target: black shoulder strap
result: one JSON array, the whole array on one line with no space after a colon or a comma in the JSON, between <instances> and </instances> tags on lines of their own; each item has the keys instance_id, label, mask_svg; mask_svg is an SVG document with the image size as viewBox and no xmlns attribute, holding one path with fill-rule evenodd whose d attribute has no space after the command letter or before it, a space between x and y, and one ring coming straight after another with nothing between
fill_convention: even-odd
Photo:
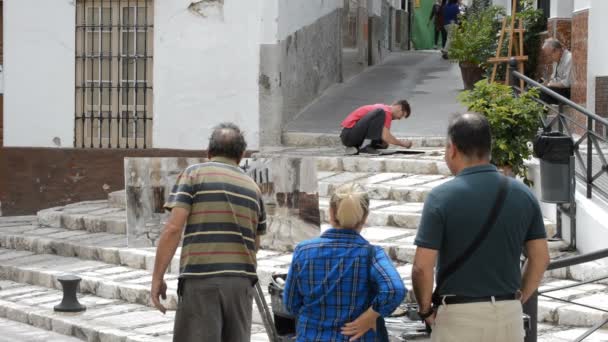
<instances>
[{"instance_id":1,"label":"black shoulder strap","mask_svg":"<svg viewBox=\"0 0 608 342\"><path fill-rule=\"evenodd\" d=\"M497 196L493 206L482 228L477 236L474 240L462 254L445 267L437 277L437 285L433 294L433 302L435 303L438 298L439 291L447 278L457 270L472 256L489 234L493 227L504 203L507 193L509 179L505 176L500 175L501 179Z\"/></svg>"}]
</instances>

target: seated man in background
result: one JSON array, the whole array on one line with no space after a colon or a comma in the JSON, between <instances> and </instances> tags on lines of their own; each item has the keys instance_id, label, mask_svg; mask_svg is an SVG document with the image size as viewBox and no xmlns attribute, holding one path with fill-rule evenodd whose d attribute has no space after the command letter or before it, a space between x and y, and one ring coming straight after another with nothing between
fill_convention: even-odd
<instances>
[{"instance_id":1,"label":"seated man in background","mask_svg":"<svg viewBox=\"0 0 608 342\"><path fill-rule=\"evenodd\" d=\"M342 131L340 137L343 144L347 147L346 153L353 155L361 153L378 154L377 149L387 149L389 144L410 148L413 143L409 140L400 140L394 137L390 132L392 120L399 120L403 118L409 118L411 111L408 101L404 100L400 100L391 105L379 104L368 105L360 107L347 116L345 120L341 123ZM372 140L369 144L361 148L366 139Z\"/></svg>"},{"instance_id":2,"label":"seated man in background","mask_svg":"<svg viewBox=\"0 0 608 342\"><path fill-rule=\"evenodd\" d=\"M560 41L554 38L549 38L544 42L542 50L547 59L548 62L553 64L553 71L549 80L541 79L541 82L557 93L569 99L570 99L570 89L572 81L572 53L566 49ZM541 92L541 100L550 104L555 104L556 102L553 98Z\"/></svg>"}]
</instances>

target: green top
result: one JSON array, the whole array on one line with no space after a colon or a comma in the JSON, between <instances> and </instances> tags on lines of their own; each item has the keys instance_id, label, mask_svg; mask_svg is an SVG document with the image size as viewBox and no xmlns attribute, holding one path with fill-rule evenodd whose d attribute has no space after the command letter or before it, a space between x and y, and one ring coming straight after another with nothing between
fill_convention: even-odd
<instances>
[{"instance_id":1,"label":"green top","mask_svg":"<svg viewBox=\"0 0 608 342\"><path fill-rule=\"evenodd\" d=\"M509 184L504 204L491 231L474 254L455 272L446 279L440 294L445 294L475 297L511 294L516 292L521 286L520 256L526 241L547 238L540 207L536 198L524 184L511 178ZM425 202L420 225L415 241L417 246L439 251L437 274L462 253L472 242L479 233L490 212L498 193L500 175L494 165L484 165L465 169L452 180L433 189Z\"/></svg>"}]
</instances>

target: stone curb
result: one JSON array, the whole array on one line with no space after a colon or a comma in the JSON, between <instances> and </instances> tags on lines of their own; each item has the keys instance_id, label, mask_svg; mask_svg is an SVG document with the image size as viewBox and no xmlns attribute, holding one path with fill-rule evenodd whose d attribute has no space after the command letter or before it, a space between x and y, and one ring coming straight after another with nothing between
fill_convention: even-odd
<instances>
[{"instance_id":1,"label":"stone curb","mask_svg":"<svg viewBox=\"0 0 608 342\"><path fill-rule=\"evenodd\" d=\"M410 213L388 212L381 212L377 210L372 210L369 214L367 221L367 224L374 226L390 226L398 228L411 229L417 229L420 223L421 213ZM329 221L329 207L321 206L320 209L321 222L328 223Z\"/></svg>"},{"instance_id":2,"label":"stone curb","mask_svg":"<svg viewBox=\"0 0 608 342\"><path fill-rule=\"evenodd\" d=\"M395 187L383 184L363 184L359 183L367 192L370 198L376 200L391 200L403 202L424 202L424 201L432 189L417 187ZM340 184L322 181L318 181L319 196L324 197L330 196Z\"/></svg>"},{"instance_id":3,"label":"stone curb","mask_svg":"<svg viewBox=\"0 0 608 342\"><path fill-rule=\"evenodd\" d=\"M28 251L37 254L46 254L67 257L74 257L85 260L98 261L112 265L129 267L138 270L153 271L155 255L155 250L147 250L135 249L124 247L98 246L108 240L101 236L98 243L83 244L80 240L55 239L44 236L35 236L5 232L0 227L0 248L4 248L19 251ZM274 272L287 271L289 262L273 262L274 255L266 257L260 257L259 262L258 273L261 285L268 285ZM173 258L168 270L168 274L178 275L180 259L178 255ZM282 257L281 252L275 256ZM33 226L31 230L37 230ZM122 237L117 234L117 238ZM84 238L88 239L84 234Z\"/></svg>"},{"instance_id":4,"label":"stone curb","mask_svg":"<svg viewBox=\"0 0 608 342\"><path fill-rule=\"evenodd\" d=\"M111 207L126 209L126 191L124 190L120 190L110 193L108 196L108 202Z\"/></svg>"},{"instance_id":5,"label":"stone curb","mask_svg":"<svg viewBox=\"0 0 608 342\"><path fill-rule=\"evenodd\" d=\"M107 299L116 299L125 301L131 303L147 306L151 306L149 286L115 281L104 279L100 277L85 275L87 271L97 270L102 269L104 265L96 265L83 269L66 271L42 268L37 267L35 261L33 265L24 265L21 260L15 261L16 259L29 258L39 262L45 259L53 260L58 263L64 264L77 263L81 259L50 255L38 254L21 255L9 260L3 259L0 265L0 276L2 279L60 290L61 286L57 278L66 274L76 274L82 278L79 290L80 293L89 293ZM175 293L177 286L177 280L166 281L169 287L166 305L168 309L174 310L177 305L177 297ZM133 269L130 271L142 271L137 269ZM114 266L116 265L105 264L108 266ZM40 261L35 257L41 257Z\"/></svg>"},{"instance_id":6,"label":"stone curb","mask_svg":"<svg viewBox=\"0 0 608 342\"><path fill-rule=\"evenodd\" d=\"M37 213L38 221L40 225L45 227L62 228L73 230L85 230L91 232L103 232L115 234L127 234L126 210L107 206L109 201L103 201L103 205L98 207L98 209L82 213L68 211L71 206L60 207L56 207L42 210ZM97 212L100 214L91 214Z\"/></svg>"},{"instance_id":7,"label":"stone curb","mask_svg":"<svg viewBox=\"0 0 608 342\"><path fill-rule=\"evenodd\" d=\"M282 134L282 142L284 146L295 147L323 147L342 146L339 134L323 133L288 132ZM413 141L413 147L445 147L445 137L403 137Z\"/></svg>"},{"instance_id":8,"label":"stone curb","mask_svg":"<svg viewBox=\"0 0 608 342\"><path fill-rule=\"evenodd\" d=\"M91 342L126 342L157 341L166 340L153 334L147 335L134 332L129 329L117 327L109 323L105 319L114 315L118 316L131 313L155 314L154 310L144 307L140 308L134 307L123 311L119 310L105 315L98 313L113 304L102 306L93 305L92 310L98 310L97 315L89 315L90 310L80 313L56 313L46 304L39 306L32 306L20 304L6 299L0 299L0 317L26 324L45 330ZM40 288L36 290L47 296L51 295L62 296L60 291ZM90 301L100 301L102 298L86 297ZM16 287L23 284L14 283ZM122 303L112 303L117 306Z\"/></svg>"},{"instance_id":9,"label":"stone curb","mask_svg":"<svg viewBox=\"0 0 608 342\"><path fill-rule=\"evenodd\" d=\"M332 157L317 157L317 171L350 172L366 172L371 173L394 172L407 174L426 175L441 175L450 176L451 174L445 162L436 160L409 158L395 158L373 157L344 157L340 158Z\"/></svg>"}]
</instances>

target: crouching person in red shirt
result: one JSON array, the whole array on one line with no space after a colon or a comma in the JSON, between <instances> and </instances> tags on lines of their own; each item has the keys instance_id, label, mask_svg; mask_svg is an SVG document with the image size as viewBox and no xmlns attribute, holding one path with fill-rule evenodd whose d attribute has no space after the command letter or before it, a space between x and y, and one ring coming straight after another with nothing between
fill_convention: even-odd
<instances>
[{"instance_id":1,"label":"crouching person in red shirt","mask_svg":"<svg viewBox=\"0 0 608 342\"><path fill-rule=\"evenodd\" d=\"M391 144L408 148L412 146L411 140L400 140L394 137L390 131L392 121L410 117L411 111L408 101L404 100L400 100L391 105L379 104L368 105L358 108L346 117L346 119L341 123L342 131L340 136L343 145L347 147L346 154L356 154L363 153L378 154L377 149L385 149ZM366 139L372 140L368 145L361 147Z\"/></svg>"}]
</instances>

